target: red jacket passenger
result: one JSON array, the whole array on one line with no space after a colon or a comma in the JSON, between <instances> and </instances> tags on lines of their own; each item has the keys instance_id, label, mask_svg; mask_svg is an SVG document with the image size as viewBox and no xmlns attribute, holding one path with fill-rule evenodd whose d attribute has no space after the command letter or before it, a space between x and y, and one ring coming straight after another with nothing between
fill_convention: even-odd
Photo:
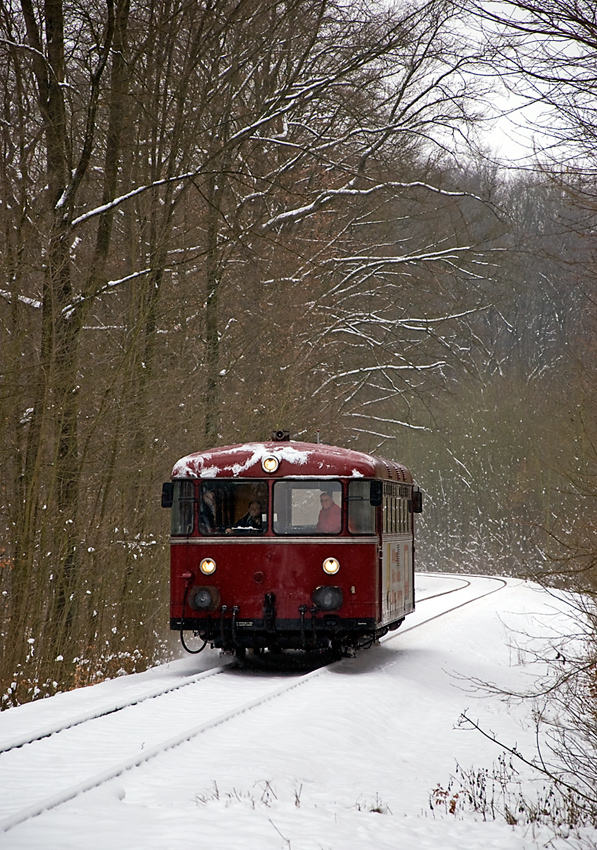
<instances>
[{"instance_id":1,"label":"red jacket passenger","mask_svg":"<svg viewBox=\"0 0 597 850\"><path fill-rule=\"evenodd\" d=\"M320 511L317 526L317 531L323 533L339 533L341 530L341 509L333 500L331 493L327 492L323 492L320 497L322 507Z\"/></svg>"}]
</instances>

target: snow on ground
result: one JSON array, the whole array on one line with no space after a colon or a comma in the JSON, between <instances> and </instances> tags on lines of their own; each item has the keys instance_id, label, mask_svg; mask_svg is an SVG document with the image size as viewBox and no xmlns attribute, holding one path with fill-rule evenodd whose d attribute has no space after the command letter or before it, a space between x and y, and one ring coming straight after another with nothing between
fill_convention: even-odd
<instances>
[{"instance_id":1,"label":"snow on ground","mask_svg":"<svg viewBox=\"0 0 597 850\"><path fill-rule=\"evenodd\" d=\"M458 593L423 601L425 596L437 591L443 579L425 574L418 576L418 609L390 641L312 676L309 682L238 716L60 806L0 834L0 847L12 850L31 848L106 850L167 850L184 847L196 850L441 850L523 850L544 847L552 836L546 827L510 826L502 818L486 820L468 811L447 812L457 786L450 791L447 807L430 808L430 796L437 786L446 789L458 765L465 770L493 769L502 751L478 732L458 726L463 711L504 742L532 755L535 736L530 704L510 704L495 695L479 695L466 680L474 678L513 689L528 688L546 670L529 650L544 642L547 633L567 630L565 607L535 585L509 579L505 589L425 624L423 618L457 604ZM209 652L152 670L0 713L0 742L162 683L221 664L218 652ZM9 779L22 788L21 808L36 801L28 798L27 745L19 750ZM166 741L173 733L166 701L152 701ZM519 777L530 800L543 785L523 770ZM248 689L256 672L234 672L239 692ZM67 733L52 738L64 742L59 757L66 762L74 757ZM558 850L577 845L558 837L550 846ZM144 746L139 728L129 730ZM94 736L93 723L86 734Z\"/></svg>"}]
</instances>

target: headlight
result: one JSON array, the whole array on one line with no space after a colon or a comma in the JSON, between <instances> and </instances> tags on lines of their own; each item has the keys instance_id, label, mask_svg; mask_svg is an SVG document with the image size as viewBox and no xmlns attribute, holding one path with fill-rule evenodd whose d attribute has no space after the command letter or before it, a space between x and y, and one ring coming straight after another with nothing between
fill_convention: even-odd
<instances>
[{"instance_id":1,"label":"headlight","mask_svg":"<svg viewBox=\"0 0 597 850\"><path fill-rule=\"evenodd\" d=\"M339 609L343 603L343 592L340 587L332 586L320 586L314 590L311 597L313 602L320 610L327 611L331 611Z\"/></svg>"},{"instance_id":2,"label":"headlight","mask_svg":"<svg viewBox=\"0 0 597 850\"><path fill-rule=\"evenodd\" d=\"M220 594L218 588L214 587L199 587L195 586L190 591L188 597L188 601L191 608L196 611L206 612L215 610L219 607L220 601Z\"/></svg>"},{"instance_id":3,"label":"headlight","mask_svg":"<svg viewBox=\"0 0 597 850\"><path fill-rule=\"evenodd\" d=\"M277 457L270 455L263 458L262 463L262 467L264 471L270 474L276 472L279 466L279 461Z\"/></svg>"},{"instance_id":4,"label":"headlight","mask_svg":"<svg viewBox=\"0 0 597 850\"><path fill-rule=\"evenodd\" d=\"M337 574L340 568L339 561L335 558L326 558L323 563L322 566L324 572L329 575L333 575Z\"/></svg>"},{"instance_id":5,"label":"headlight","mask_svg":"<svg viewBox=\"0 0 597 850\"><path fill-rule=\"evenodd\" d=\"M216 563L213 559L209 558L204 558L200 563L199 567L201 571L204 575L212 575L216 570Z\"/></svg>"},{"instance_id":6,"label":"headlight","mask_svg":"<svg viewBox=\"0 0 597 850\"><path fill-rule=\"evenodd\" d=\"M212 594L208 588L202 587L194 594L193 601L193 606L199 610L209 609L213 604Z\"/></svg>"}]
</instances>

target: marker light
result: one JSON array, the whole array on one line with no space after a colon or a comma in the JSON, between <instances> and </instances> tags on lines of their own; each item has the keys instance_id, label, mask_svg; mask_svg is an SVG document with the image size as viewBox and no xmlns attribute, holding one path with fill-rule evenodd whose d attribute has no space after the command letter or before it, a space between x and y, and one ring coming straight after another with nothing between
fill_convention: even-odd
<instances>
[{"instance_id":1,"label":"marker light","mask_svg":"<svg viewBox=\"0 0 597 850\"><path fill-rule=\"evenodd\" d=\"M279 461L277 457L270 455L263 458L262 463L262 467L264 471L270 474L276 472L279 466Z\"/></svg>"},{"instance_id":2,"label":"marker light","mask_svg":"<svg viewBox=\"0 0 597 850\"><path fill-rule=\"evenodd\" d=\"M204 558L200 563L200 568L201 572L205 575L212 575L216 570L216 563L213 559L209 558Z\"/></svg>"},{"instance_id":3,"label":"marker light","mask_svg":"<svg viewBox=\"0 0 597 850\"><path fill-rule=\"evenodd\" d=\"M338 560L334 558L326 558L323 563L322 566L324 572L329 575L333 575L337 574L340 568L340 565Z\"/></svg>"}]
</instances>

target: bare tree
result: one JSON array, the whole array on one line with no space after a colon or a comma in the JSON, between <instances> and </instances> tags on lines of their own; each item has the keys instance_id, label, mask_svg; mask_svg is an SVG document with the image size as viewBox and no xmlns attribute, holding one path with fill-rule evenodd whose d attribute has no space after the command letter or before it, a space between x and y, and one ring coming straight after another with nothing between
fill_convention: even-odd
<instances>
[{"instance_id":1,"label":"bare tree","mask_svg":"<svg viewBox=\"0 0 597 850\"><path fill-rule=\"evenodd\" d=\"M12 276L13 287L6 296L14 310L19 303L40 312L32 325L35 335L32 350L35 366L22 373L28 392L13 395L21 403L27 396L27 413L19 412L26 429L19 468L14 469L16 485L13 495L16 534L11 594L13 634L6 644L15 659L24 654L29 634L26 624L37 607L37 619L47 618L45 653L55 656L72 627L74 594L77 583L79 528L77 507L80 481L77 374L79 338L88 307L102 277L109 246L109 213L101 215L96 245L88 272L82 276L79 295L76 291L70 252L78 207L82 202L96 143L100 93L111 67L114 84L104 183L104 198L114 189L114 147L118 147L118 59L109 62L125 36L128 5L108 3L93 22L82 8L67 18L62 2L46 4L42 12L27 0L19 7L3 3L1 10L3 28L2 49L9 57L7 85L26 80L28 85L17 84L15 102L5 102L27 166L25 173L11 167L7 197L21 194L21 207L32 229L43 260L39 265L30 246L24 246ZM53 566L48 593L32 595L30 588L38 579L38 549L51 553ZM26 296L32 276L23 277L24 261L37 266L40 295L34 299ZM8 244L20 238L8 221L6 235ZM51 523L44 523L42 512L50 507ZM71 41L83 47L73 52L65 46Z\"/></svg>"},{"instance_id":2,"label":"bare tree","mask_svg":"<svg viewBox=\"0 0 597 850\"><path fill-rule=\"evenodd\" d=\"M270 79L263 79L263 61L243 65L243 107L250 116L260 115L264 93L275 92L275 100L265 98L269 111L260 121L229 137L236 146L231 173L221 168L214 183L220 193L205 231L215 248L208 253L207 326L207 440L226 438L218 398L225 399L228 420L240 421L225 389L234 381L255 381L251 358L265 359L269 385L311 387L327 395L316 398L317 413L304 421L310 430L317 419L336 424L345 398L377 379L400 346L405 361L398 368L405 378L412 366L420 374L437 360L429 352L410 364L398 330L406 314L412 316L413 280L441 278L444 293L450 291L455 306L460 291L476 276L464 269L475 249L487 245L487 233L465 243L456 223L471 215L457 205L471 201L470 194L442 185L441 166L434 171L432 145L440 149L472 119L468 112L470 93L462 81L464 69L472 57L457 55L450 5L429 3L405 12L363 20L351 10L313 5L311 19L301 7L301 27L292 18L282 21L280 42L268 41L267 64ZM261 334L247 347L243 310L257 319ZM418 323L419 337L429 339L429 327L446 316L445 303L430 318ZM264 406L260 380L252 411ZM439 223L443 214L444 232L429 233L431 220ZM282 58L295 51L292 77ZM368 320L363 314L362 296L371 304ZM393 392L384 377L382 392L389 398ZM411 295L399 303L405 280ZM455 228L444 215L451 203ZM273 363L262 357L265 348L274 354ZM348 351L355 365L342 364ZM287 393L281 393L283 409L287 409ZM360 356L375 351L370 362ZM431 310L428 291L424 310ZM338 439L345 430L334 426ZM280 298L286 307L280 317ZM239 121L235 111L228 120ZM386 367L386 375L399 366Z\"/></svg>"},{"instance_id":3,"label":"bare tree","mask_svg":"<svg viewBox=\"0 0 597 850\"><path fill-rule=\"evenodd\" d=\"M587 517L595 517L594 501L590 497L595 468L594 444L589 423L596 403L592 374L594 365L595 255L594 227L597 202L595 179L595 140L597 132L597 114L594 101L595 60L597 43L594 6L590 3L555 0L540 4L534 0L508 0L504 3L477 4L476 11L496 49L495 72L506 86L525 102L534 106L538 168L551 184L550 192L560 192L568 209L561 209L558 223L557 254L544 246L542 262L557 268L574 294L569 304L574 310L556 308L564 320L556 331L569 346L567 387L561 391L566 398L569 423L565 438L575 454L558 472L569 481L562 485L574 499L583 499L583 505L572 524L579 529L579 555L586 546ZM564 546L561 564L568 579L573 564L571 530L569 521L564 535L557 531L557 538ZM548 272L541 294L545 306L559 297L557 282L550 281ZM583 555L577 565L587 581L586 589L593 591ZM534 211L545 215L544 226L554 232L549 213L540 206ZM549 522L547 531L555 530ZM537 200L534 193L528 197Z\"/></svg>"},{"instance_id":4,"label":"bare tree","mask_svg":"<svg viewBox=\"0 0 597 850\"><path fill-rule=\"evenodd\" d=\"M134 663L131 645L147 665L161 649L166 584L158 512L149 496L173 458L197 447L198 435L211 443L253 436L290 421L303 433L323 424L330 438L378 441L409 418L409 403L443 381L446 359L458 355L457 328L484 298L477 262L492 238L492 212L479 223L480 194L460 186L454 151L475 117L466 67L477 58L459 44L457 10L449 1L435 0L389 10L367 2L208 0L204 2L75 4L2 1L0 6L2 106L2 282L0 293L3 370L2 421L8 449L2 457L2 497L7 541L1 585L8 601L2 612L3 679L31 692L31 682L81 683L92 669L115 672Z\"/></svg>"}]
</instances>

